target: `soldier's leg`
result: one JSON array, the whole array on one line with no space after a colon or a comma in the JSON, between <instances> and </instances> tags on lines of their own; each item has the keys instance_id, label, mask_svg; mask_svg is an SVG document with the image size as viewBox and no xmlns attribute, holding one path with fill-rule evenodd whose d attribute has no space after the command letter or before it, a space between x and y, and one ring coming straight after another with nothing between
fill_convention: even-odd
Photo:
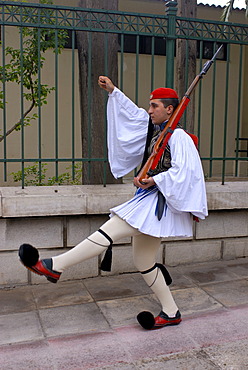
<instances>
[{"instance_id":1,"label":"soldier's leg","mask_svg":"<svg viewBox=\"0 0 248 370\"><path fill-rule=\"evenodd\" d=\"M123 220L117 216L113 216L113 217L100 227L100 229L92 234L87 238L69 251L65 253L52 258L53 262L53 268L57 271L63 272L67 268L88 259L98 255L104 252L110 244L124 237L132 235L139 232Z\"/></svg>"},{"instance_id":2,"label":"soldier's leg","mask_svg":"<svg viewBox=\"0 0 248 370\"><path fill-rule=\"evenodd\" d=\"M138 270L141 272L144 279L148 285L152 290L161 303L163 312L167 314L169 317L173 317L177 314L178 308L174 300L170 290L167 284L171 283L170 275L169 274L165 267L159 264L156 264L156 259L160 246L161 238L156 238L145 234L141 234L133 237L133 253L134 263Z\"/></svg>"},{"instance_id":3,"label":"soldier's leg","mask_svg":"<svg viewBox=\"0 0 248 370\"><path fill-rule=\"evenodd\" d=\"M49 281L56 282L59 280L61 274L65 269L102 253L114 242L123 237L140 234L138 231L117 216L114 216L101 226L99 230L95 232L83 241L69 251L57 256L47 259L38 260L38 256L35 262L30 263L28 260L30 254L38 252L34 247L26 245L21 246L19 252L20 258L24 265L32 271L38 274L46 276Z\"/></svg>"}]
</instances>

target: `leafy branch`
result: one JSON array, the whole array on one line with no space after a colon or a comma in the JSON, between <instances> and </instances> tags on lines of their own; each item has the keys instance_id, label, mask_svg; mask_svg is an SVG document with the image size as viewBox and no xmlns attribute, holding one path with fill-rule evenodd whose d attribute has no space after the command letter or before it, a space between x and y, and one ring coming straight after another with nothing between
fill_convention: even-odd
<instances>
[{"instance_id":1,"label":"leafy branch","mask_svg":"<svg viewBox=\"0 0 248 370\"><path fill-rule=\"evenodd\" d=\"M47 167L47 163L38 164L40 163L34 163L36 164L25 167L23 171L22 170L15 172L10 173L13 177L14 182L21 182L24 176L24 186L42 186L65 185L80 185L82 182L82 166L80 163L73 166L66 167L66 170L71 170L61 174L57 177L55 176L46 178ZM71 173L73 169L74 173L74 178Z\"/></svg>"},{"instance_id":2,"label":"leafy branch","mask_svg":"<svg viewBox=\"0 0 248 370\"><path fill-rule=\"evenodd\" d=\"M45 60L44 54L48 49L52 49L56 53L60 53L65 45L68 35L65 30L58 30L42 28L38 28L19 27L19 32L23 41L21 50L9 46L5 48L5 57L7 62L4 66L0 66L0 80L2 84L11 83L15 83L23 86L23 106L29 104L17 122L12 125L4 134L0 136L0 142L13 132L19 130L24 126L30 125L31 120L36 119L38 115L35 113L30 116L31 111L36 107L40 107L47 103L47 95L56 88L41 83L40 78L39 71L43 68ZM53 23L52 18L53 9L45 8L43 16L38 17L41 24L43 20L49 19L52 26ZM4 110L4 91L0 92L0 108ZM30 8L24 8L24 14L23 19L30 17ZM51 4L51 0L41 0L41 4ZM32 15L39 10L32 9Z\"/></svg>"}]
</instances>

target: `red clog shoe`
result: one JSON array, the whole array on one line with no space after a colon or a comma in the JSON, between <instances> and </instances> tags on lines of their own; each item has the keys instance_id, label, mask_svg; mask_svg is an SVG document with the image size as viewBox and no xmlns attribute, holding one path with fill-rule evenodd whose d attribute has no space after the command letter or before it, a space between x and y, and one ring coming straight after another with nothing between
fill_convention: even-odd
<instances>
[{"instance_id":1,"label":"red clog shoe","mask_svg":"<svg viewBox=\"0 0 248 370\"><path fill-rule=\"evenodd\" d=\"M46 277L48 281L52 282L53 283L57 283L61 275L61 273L53 270L52 267L52 259L45 259L39 260L39 254L37 249L29 244L22 244L19 249L19 257L24 266L31 271L39 275L42 275Z\"/></svg>"},{"instance_id":2,"label":"red clog shoe","mask_svg":"<svg viewBox=\"0 0 248 370\"><path fill-rule=\"evenodd\" d=\"M151 330L158 329L166 326L170 326L177 325L182 321L180 312L178 310L177 312L175 316L176 317L170 317L162 311L160 313L155 319L152 313L147 311L143 311L138 314L137 319L139 323L144 329Z\"/></svg>"},{"instance_id":3,"label":"red clog shoe","mask_svg":"<svg viewBox=\"0 0 248 370\"><path fill-rule=\"evenodd\" d=\"M165 326L170 326L177 325L182 321L180 312L178 310L177 312L175 316L176 317L170 317L162 311L161 311L159 315L156 318L155 316L155 321L153 329L161 328Z\"/></svg>"}]
</instances>

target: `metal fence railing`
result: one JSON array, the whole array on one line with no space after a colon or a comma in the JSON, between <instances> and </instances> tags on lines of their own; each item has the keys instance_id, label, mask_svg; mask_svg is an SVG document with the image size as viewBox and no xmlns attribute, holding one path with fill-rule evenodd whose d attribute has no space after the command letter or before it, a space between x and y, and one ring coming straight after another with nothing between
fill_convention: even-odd
<instances>
[{"instance_id":1,"label":"metal fence railing","mask_svg":"<svg viewBox=\"0 0 248 370\"><path fill-rule=\"evenodd\" d=\"M92 135L93 123L88 119L87 132L81 132L80 99L78 80L77 32L88 32L88 75L92 73L93 64L94 34L103 35L102 56L105 73L111 75L106 64L109 58L108 35L116 35L119 44L118 57L118 65L119 87L133 99L138 105L146 107L146 100L152 90L161 85L173 87L176 72L175 63L175 47L177 40L194 40L197 44L197 70L200 70L206 59L211 58L218 45L224 43L223 51L206 78L199 86L195 94L196 98L195 131L199 138L201 156L206 177L210 179L221 178L223 183L226 178L246 178L248 174L248 158L246 149L248 133L247 124L248 108L246 102L248 90L244 80L248 73L247 66L248 29L247 25L183 18L176 15L175 2L168 2L165 15L155 15L48 5L0 1L0 16L1 36L0 55L1 61L0 78L2 87L0 94L0 186L11 186L15 182L21 185L65 183L81 183L81 165L87 163L89 170L96 161L102 164L101 183L107 184L107 168L106 129L101 137L103 149L101 156L95 156L92 144ZM93 91L88 91L88 110L95 110ZM87 155L82 155L82 145L86 145L88 149ZM185 72L187 76L188 61L186 57Z\"/></svg>"}]
</instances>

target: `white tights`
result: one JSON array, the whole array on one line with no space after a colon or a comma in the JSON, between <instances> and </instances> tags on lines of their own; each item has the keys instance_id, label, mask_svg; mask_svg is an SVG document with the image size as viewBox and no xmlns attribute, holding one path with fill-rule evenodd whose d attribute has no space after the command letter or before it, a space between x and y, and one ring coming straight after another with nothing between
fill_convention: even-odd
<instances>
[{"instance_id":1,"label":"white tights","mask_svg":"<svg viewBox=\"0 0 248 370\"><path fill-rule=\"evenodd\" d=\"M144 271L149 269L155 265L158 251L160 247L160 239L158 238L143 234L115 215L99 228L103 231L112 239L113 243L124 237L133 236L133 257L136 268L140 271ZM52 258L53 262L53 270L60 272L62 272L67 268L81 262L98 255L104 252L110 244L109 240L103 235L100 232L96 231L83 241L69 251L67 252ZM169 287L167 286L163 275L160 269L157 267L150 272L142 275L147 284L149 285L159 300L162 306L162 309L168 316L173 317L176 313L178 309L171 294Z\"/></svg>"}]
</instances>

